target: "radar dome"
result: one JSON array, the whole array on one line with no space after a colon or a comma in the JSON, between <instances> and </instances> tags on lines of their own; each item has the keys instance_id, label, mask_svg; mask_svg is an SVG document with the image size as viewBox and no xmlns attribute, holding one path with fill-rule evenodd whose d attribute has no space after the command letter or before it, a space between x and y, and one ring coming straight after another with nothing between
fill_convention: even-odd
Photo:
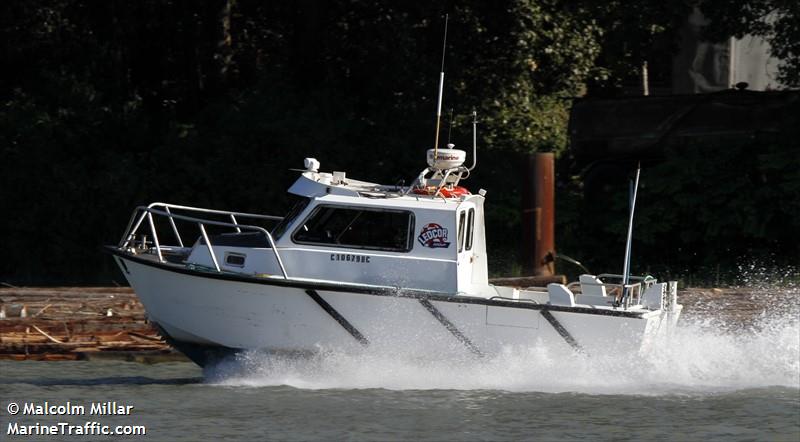
<instances>
[{"instance_id":1,"label":"radar dome","mask_svg":"<svg viewBox=\"0 0 800 442\"><path fill-rule=\"evenodd\" d=\"M427 152L427 162L430 167L441 170L456 168L461 166L464 162L466 158L466 152L462 150L450 148L443 149L439 149L436 153L434 149L429 149ZM434 154L437 156L434 158Z\"/></svg>"}]
</instances>

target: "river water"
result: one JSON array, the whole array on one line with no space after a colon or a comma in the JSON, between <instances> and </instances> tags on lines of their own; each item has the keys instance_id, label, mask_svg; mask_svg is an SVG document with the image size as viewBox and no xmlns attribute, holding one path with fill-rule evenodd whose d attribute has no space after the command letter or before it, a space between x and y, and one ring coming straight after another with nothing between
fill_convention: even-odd
<instances>
[{"instance_id":1,"label":"river water","mask_svg":"<svg viewBox=\"0 0 800 442\"><path fill-rule=\"evenodd\" d=\"M756 440L800 441L800 296L769 297L766 311L746 326L730 326L717 315L686 313L675 336L646 356L615 355L594 351L591 357L559 353L533 342L530 347L509 349L491 360L403 360L396 355L366 354L358 356L322 355L311 361L274 358L252 353L203 370L189 363L140 364L123 362L0 362L0 440L224 440L229 441L274 440ZM109 431L134 431L121 426L145 426L147 436L100 436L76 433L94 431L92 426L108 425ZM32 415L47 400L47 407L83 405L85 412L65 415ZM112 401L118 407L133 406L126 415L90 414L92 404ZM43 427L63 422L61 434L47 436ZM21 408L13 415L13 403Z\"/></svg>"}]
</instances>

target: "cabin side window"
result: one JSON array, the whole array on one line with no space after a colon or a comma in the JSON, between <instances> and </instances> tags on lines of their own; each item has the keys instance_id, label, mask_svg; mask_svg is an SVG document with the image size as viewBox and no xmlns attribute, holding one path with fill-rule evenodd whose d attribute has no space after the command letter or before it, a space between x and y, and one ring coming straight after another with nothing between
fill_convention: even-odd
<instances>
[{"instance_id":1,"label":"cabin side window","mask_svg":"<svg viewBox=\"0 0 800 442\"><path fill-rule=\"evenodd\" d=\"M458 253L462 252L464 248L465 230L466 211L461 211L459 215L458 230L457 229L458 235Z\"/></svg>"},{"instance_id":2,"label":"cabin side window","mask_svg":"<svg viewBox=\"0 0 800 442\"><path fill-rule=\"evenodd\" d=\"M299 228L294 233L292 239L297 243L404 252L410 251L413 245L414 217L412 212L399 210L345 207L322 205L317 207Z\"/></svg>"},{"instance_id":3,"label":"cabin side window","mask_svg":"<svg viewBox=\"0 0 800 442\"><path fill-rule=\"evenodd\" d=\"M474 219L475 209L471 207L468 212L467 219L467 225L466 238L465 249L468 251L472 249L474 232Z\"/></svg>"},{"instance_id":4,"label":"cabin side window","mask_svg":"<svg viewBox=\"0 0 800 442\"><path fill-rule=\"evenodd\" d=\"M302 197L298 199L284 218L276 226L271 233L274 239L276 240L280 239L290 225L303 211L308 205L311 199Z\"/></svg>"}]
</instances>

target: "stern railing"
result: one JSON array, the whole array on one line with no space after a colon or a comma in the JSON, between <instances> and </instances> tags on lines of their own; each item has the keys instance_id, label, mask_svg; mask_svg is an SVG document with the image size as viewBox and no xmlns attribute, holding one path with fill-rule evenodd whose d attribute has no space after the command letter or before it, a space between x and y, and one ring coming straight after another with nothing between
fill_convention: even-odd
<instances>
[{"instance_id":1,"label":"stern railing","mask_svg":"<svg viewBox=\"0 0 800 442\"><path fill-rule=\"evenodd\" d=\"M611 280L619 280L620 283L607 282L593 283L582 282L576 281L569 284L568 287L571 291L574 287L589 286L593 286L604 287L608 295L613 297L616 301L620 301L624 303L622 307L627 308L633 305L640 304L642 296L649 287L657 282L655 278L649 275L643 276L638 276L630 275L628 284L621 284L624 279L623 275L604 273L596 276L602 281ZM624 300L621 298L624 291L627 293Z\"/></svg>"}]
</instances>

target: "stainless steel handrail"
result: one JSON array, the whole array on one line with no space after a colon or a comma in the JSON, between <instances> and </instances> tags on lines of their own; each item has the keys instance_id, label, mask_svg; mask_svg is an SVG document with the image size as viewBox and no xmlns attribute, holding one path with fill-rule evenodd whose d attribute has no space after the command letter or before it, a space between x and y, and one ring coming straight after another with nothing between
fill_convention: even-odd
<instances>
[{"instance_id":1,"label":"stainless steel handrail","mask_svg":"<svg viewBox=\"0 0 800 442\"><path fill-rule=\"evenodd\" d=\"M205 213L209 213L225 215L232 215L250 218L256 218L272 220L282 220L284 217L270 215L258 214L243 212L229 211L196 207L171 204L159 202L153 202L146 207L153 208L159 206L168 207L173 209L177 209Z\"/></svg>"},{"instance_id":2,"label":"stainless steel handrail","mask_svg":"<svg viewBox=\"0 0 800 442\"><path fill-rule=\"evenodd\" d=\"M180 247L184 247L183 242L173 218L170 215L169 220L170 224L177 239ZM168 206L164 208L166 212L171 215L171 213Z\"/></svg>"},{"instance_id":3,"label":"stainless steel handrail","mask_svg":"<svg viewBox=\"0 0 800 442\"><path fill-rule=\"evenodd\" d=\"M656 282L656 279L649 275L641 276L630 275L629 278L631 280L635 280L645 282ZM622 279L624 275L618 274L603 273L596 276L600 279L607 278L615 278Z\"/></svg>"},{"instance_id":4,"label":"stainless steel handrail","mask_svg":"<svg viewBox=\"0 0 800 442\"><path fill-rule=\"evenodd\" d=\"M629 280L637 280L641 282L629 283L624 286L627 290L629 294L626 298L624 307L628 307L639 303L644 292L652 283L657 281L650 276L630 276ZM599 282L601 283L573 281L566 286L571 290L575 287L591 286L594 287L604 287L608 295L615 290L620 290L619 294L614 294L614 298L618 298L621 294L623 286L621 283L617 283ZM605 277L614 277L621 278L621 275L609 274L602 274L597 276L598 278Z\"/></svg>"},{"instance_id":5,"label":"stainless steel handrail","mask_svg":"<svg viewBox=\"0 0 800 442\"><path fill-rule=\"evenodd\" d=\"M160 202L154 202L145 207L147 208L164 207L168 213L170 209L174 209L204 213L226 215L233 217L238 216L246 218L253 218L280 221L284 217L277 216L220 210L172 204ZM139 226L144 219L145 213L141 214L134 227L131 229L134 220L139 209L145 206L139 206L134 212L126 228L125 233L119 243L119 247L126 247L132 239L131 233L138 231ZM177 232L177 228L174 228L178 241L182 246L182 240Z\"/></svg>"},{"instance_id":6,"label":"stainless steel handrail","mask_svg":"<svg viewBox=\"0 0 800 442\"><path fill-rule=\"evenodd\" d=\"M629 290L629 294L623 302L624 302L626 308L630 306L639 304L645 291L658 281L650 275L638 276L629 275L629 281L639 281L636 283L630 283L625 285L624 288ZM623 275L617 274L610 274L606 273L596 276L601 279L606 278L616 278L621 280L624 279ZM618 284L608 283L602 283L601 285L614 287L615 288L621 288L624 286L620 283Z\"/></svg>"},{"instance_id":7,"label":"stainless steel handrail","mask_svg":"<svg viewBox=\"0 0 800 442\"><path fill-rule=\"evenodd\" d=\"M283 217L247 213L243 212L235 212L176 205L156 202L146 206L139 206L134 210L125 233L119 243L119 248L124 248L130 245L143 221L147 218L159 261L164 262L160 244L153 219L153 214L168 218L174 233L181 247L184 247L180 234L174 221L175 219L197 223L210 254L216 271L221 272L220 268L204 226L212 225L235 228L238 233L243 229L256 231L264 234L275 257L284 279L289 279L288 274L270 232L260 226L241 224L236 221L236 216L279 221ZM171 213L170 208L182 210L231 216L233 223L204 219L186 215ZM155 209L155 207L163 207L164 211ZM138 214L138 219L134 225L134 221Z\"/></svg>"},{"instance_id":8,"label":"stainless steel handrail","mask_svg":"<svg viewBox=\"0 0 800 442\"><path fill-rule=\"evenodd\" d=\"M211 258L215 268L217 272L221 271L218 261L214 252L209 238L206 231L203 223L198 222L198 226L201 232L203 238L205 242Z\"/></svg>"}]
</instances>

